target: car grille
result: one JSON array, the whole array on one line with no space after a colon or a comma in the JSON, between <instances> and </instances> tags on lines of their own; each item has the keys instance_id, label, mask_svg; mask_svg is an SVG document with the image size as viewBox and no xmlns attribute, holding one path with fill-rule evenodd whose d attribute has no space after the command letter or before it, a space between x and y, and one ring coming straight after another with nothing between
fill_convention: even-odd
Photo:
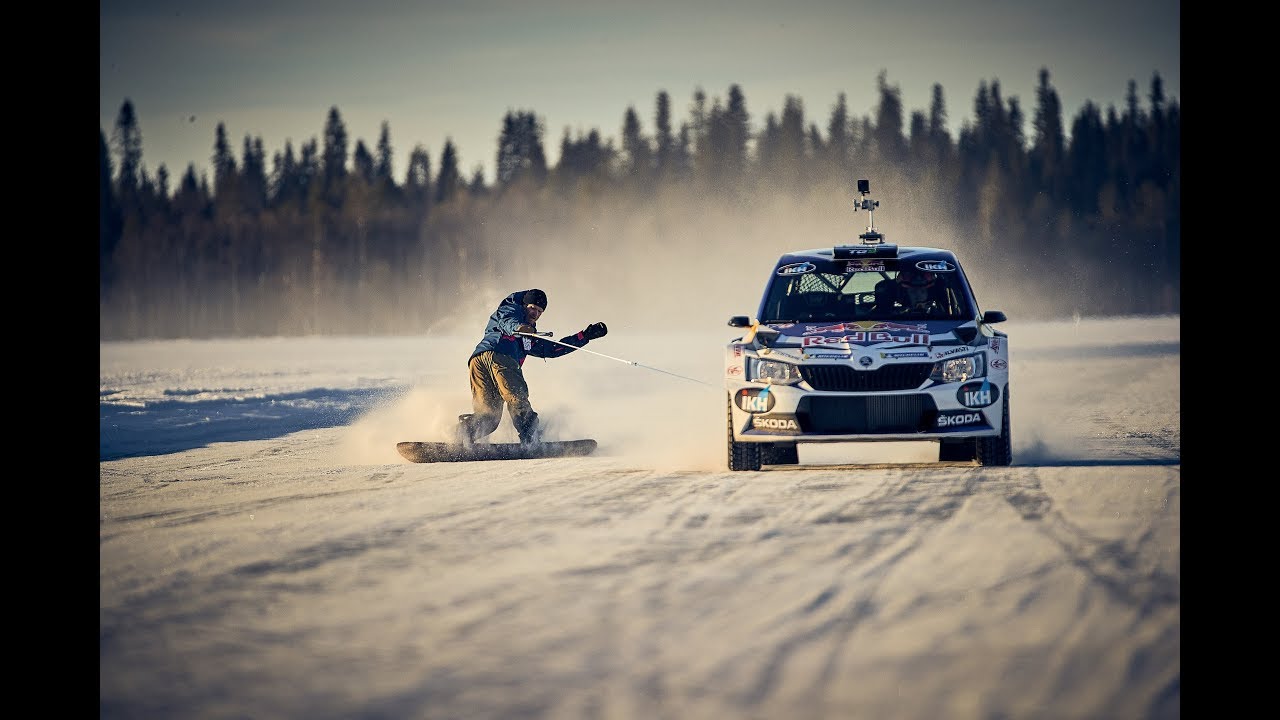
<instances>
[{"instance_id":1,"label":"car grille","mask_svg":"<svg viewBox=\"0 0 1280 720\"><path fill-rule=\"evenodd\" d=\"M797 408L797 420L803 432L825 434L889 434L927 431L933 427L937 417L937 409L932 397L926 394L868 397L836 397L806 396L801 399Z\"/></svg>"},{"instance_id":2,"label":"car grille","mask_svg":"<svg viewBox=\"0 0 1280 720\"><path fill-rule=\"evenodd\" d=\"M849 392L910 390L919 388L928 378L933 368L933 363L901 363L886 365L874 370L857 370L846 365L822 364L816 365L808 364L800 366L802 376L815 390L824 391Z\"/></svg>"}]
</instances>

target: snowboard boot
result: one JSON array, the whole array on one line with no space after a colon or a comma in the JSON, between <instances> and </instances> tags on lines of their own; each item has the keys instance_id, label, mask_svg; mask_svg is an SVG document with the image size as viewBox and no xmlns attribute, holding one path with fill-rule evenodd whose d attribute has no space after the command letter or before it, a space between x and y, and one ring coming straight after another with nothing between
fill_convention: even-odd
<instances>
[{"instance_id":1,"label":"snowboard boot","mask_svg":"<svg viewBox=\"0 0 1280 720\"><path fill-rule=\"evenodd\" d=\"M542 439L543 429L536 412L531 411L513 419L513 424L516 428L520 443L525 446L534 445L540 443Z\"/></svg>"},{"instance_id":2,"label":"snowboard boot","mask_svg":"<svg viewBox=\"0 0 1280 720\"><path fill-rule=\"evenodd\" d=\"M474 435L473 414L461 414L458 419L458 423L455 429L455 441L459 444L465 447L469 447L474 444L475 440Z\"/></svg>"}]
</instances>

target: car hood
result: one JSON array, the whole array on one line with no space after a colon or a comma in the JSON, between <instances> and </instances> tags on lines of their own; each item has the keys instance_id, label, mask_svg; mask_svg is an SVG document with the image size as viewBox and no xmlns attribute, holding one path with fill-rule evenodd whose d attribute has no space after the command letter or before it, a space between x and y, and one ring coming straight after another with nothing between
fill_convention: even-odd
<instances>
[{"instance_id":1,"label":"car hood","mask_svg":"<svg viewBox=\"0 0 1280 720\"><path fill-rule=\"evenodd\" d=\"M977 334L976 321L921 321L850 321L825 323L789 323L757 325L745 339L765 347L811 349L885 346L890 347L968 345Z\"/></svg>"}]
</instances>

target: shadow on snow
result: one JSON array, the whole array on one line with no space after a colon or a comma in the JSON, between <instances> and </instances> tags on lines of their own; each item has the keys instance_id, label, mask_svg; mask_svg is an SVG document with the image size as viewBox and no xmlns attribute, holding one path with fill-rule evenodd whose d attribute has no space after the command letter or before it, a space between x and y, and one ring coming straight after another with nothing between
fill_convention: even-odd
<instances>
[{"instance_id":1,"label":"shadow on snow","mask_svg":"<svg viewBox=\"0 0 1280 720\"><path fill-rule=\"evenodd\" d=\"M100 402L100 461L131 457L170 454L215 443L275 438L304 430L346 425L399 390L382 388L336 389L317 388L304 391L238 398L199 400L166 399L141 405Z\"/></svg>"}]
</instances>

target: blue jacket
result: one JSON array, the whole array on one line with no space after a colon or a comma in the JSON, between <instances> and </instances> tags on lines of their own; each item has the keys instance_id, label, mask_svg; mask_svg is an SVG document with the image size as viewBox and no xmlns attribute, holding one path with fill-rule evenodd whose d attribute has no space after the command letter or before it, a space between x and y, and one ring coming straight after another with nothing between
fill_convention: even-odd
<instances>
[{"instance_id":1,"label":"blue jacket","mask_svg":"<svg viewBox=\"0 0 1280 720\"><path fill-rule=\"evenodd\" d=\"M486 325L483 337L471 354L468 360L483 352L491 350L507 355L515 359L522 365L527 355L546 358L563 356L589 343L581 331L560 339L572 348L546 340L516 335L517 329L521 324L530 324L522 300L526 290L521 290L507 296L490 317Z\"/></svg>"}]
</instances>

